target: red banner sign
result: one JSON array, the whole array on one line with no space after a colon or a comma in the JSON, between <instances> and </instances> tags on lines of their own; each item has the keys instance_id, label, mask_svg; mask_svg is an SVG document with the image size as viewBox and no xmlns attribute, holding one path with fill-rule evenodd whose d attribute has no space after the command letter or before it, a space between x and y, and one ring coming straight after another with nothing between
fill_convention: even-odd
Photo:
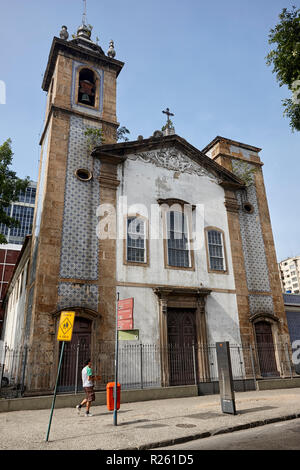
<instances>
[{"instance_id":1,"label":"red banner sign","mask_svg":"<svg viewBox=\"0 0 300 470\"><path fill-rule=\"evenodd\" d=\"M132 330L133 328L133 298L129 298L129 299L120 300L118 303L118 330Z\"/></svg>"}]
</instances>

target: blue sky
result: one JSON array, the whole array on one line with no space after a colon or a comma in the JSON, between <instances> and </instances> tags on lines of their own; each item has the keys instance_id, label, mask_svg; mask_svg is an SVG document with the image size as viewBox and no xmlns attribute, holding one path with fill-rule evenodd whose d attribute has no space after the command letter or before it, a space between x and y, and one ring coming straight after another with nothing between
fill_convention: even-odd
<instances>
[{"instance_id":1,"label":"blue sky","mask_svg":"<svg viewBox=\"0 0 300 470\"><path fill-rule=\"evenodd\" d=\"M281 100L290 96L287 87L279 87L271 68L266 66L265 57L270 49L268 42L269 31L278 21L278 16L284 7L300 6L296 0L216 0L212 2L201 0L113 0L87 0L87 20L93 27L93 38L98 36L101 47L107 52L110 40L114 39L117 59L124 61L125 65L118 79L117 102L117 114L119 122L131 131L130 138L134 141L140 134L147 138L166 121L162 111L168 106L175 114L173 120L177 134L183 137L200 150L215 137L219 135L262 148L261 156L278 260L300 254L299 235L300 227L299 208L300 132L292 134L287 119L282 116L283 110ZM12 137L14 157L13 169L22 177L28 175L34 180L38 179L39 141L43 126L46 98L41 85L53 36L58 36L62 25L67 25L70 34L75 33L81 21L83 0L0 0L2 22L0 32L0 79L6 83L6 105L0 104L0 142Z\"/></svg>"}]
</instances>

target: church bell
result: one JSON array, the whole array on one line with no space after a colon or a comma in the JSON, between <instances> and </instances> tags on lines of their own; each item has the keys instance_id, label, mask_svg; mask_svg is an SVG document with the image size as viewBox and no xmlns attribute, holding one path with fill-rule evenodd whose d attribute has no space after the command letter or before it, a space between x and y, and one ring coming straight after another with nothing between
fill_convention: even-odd
<instances>
[{"instance_id":1,"label":"church bell","mask_svg":"<svg viewBox=\"0 0 300 470\"><path fill-rule=\"evenodd\" d=\"M82 94L81 101L83 101L89 103L90 103L90 99L88 94Z\"/></svg>"}]
</instances>

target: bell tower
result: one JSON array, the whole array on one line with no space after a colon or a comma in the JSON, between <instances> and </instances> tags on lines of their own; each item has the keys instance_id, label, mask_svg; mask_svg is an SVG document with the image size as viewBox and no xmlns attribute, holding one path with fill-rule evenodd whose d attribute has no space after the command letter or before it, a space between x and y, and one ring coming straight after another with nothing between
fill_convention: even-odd
<instances>
[{"instance_id":1,"label":"bell tower","mask_svg":"<svg viewBox=\"0 0 300 470\"><path fill-rule=\"evenodd\" d=\"M54 362L57 355L56 327L60 310L76 310L76 317L90 321L90 344L94 346L97 340L93 332L101 332L106 336L104 319L99 310L99 287L101 254L96 229L98 221L97 212L101 197L100 188L100 161L91 155L92 147L101 143L115 144L118 125L116 113L116 82L124 63L115 59L114 42L110 41L107 54L91 37L91 27L87 25L84 17L76 35L70 38L66 25L62 26L59 36L53 39L41 88L48 94L44 126L40 142L41 151L36 205L32 233L31 258L26 311L25 340L28 346L54 352ZM31 389L47 388L53 385L52 372L48 370L43 372L49 379L44 382L39 373L28 386Z\"/></svg>"},{"instance_id":2,"label":"bell tower","mask_svg":"<svg viewBox=\"0 0 300 470\"><path fill-rule=\"evenodd\" d=\"M49 121L55 112L59 110L66 114L75 115L84 119L86 124L90 124L102 130L103 138L105 143L114 143L116 139L116 130L118 126L116 111L116 80L124 64L115 59L114 43L111 41L106 55L100 46L91 40L91 27L84 23L78 28L76 36L69 40L69 34L66 26L62 26L60 33L60 38L54 37L42 85L42 89L48 93L46 116L46 122L43 137L47 130Z\"/></svg>"}]
</instances>

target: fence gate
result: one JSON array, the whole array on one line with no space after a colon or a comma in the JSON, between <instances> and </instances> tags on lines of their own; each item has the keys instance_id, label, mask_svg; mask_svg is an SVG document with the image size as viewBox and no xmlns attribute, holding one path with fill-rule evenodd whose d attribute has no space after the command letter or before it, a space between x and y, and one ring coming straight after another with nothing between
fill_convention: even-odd
<instances>
[{"instance_id":1,"label":"fence gate","mask_svg":"<svg viewBox=\"0 0 300 470\"><path fill-rule=\"evenodd\" d=\"M59 380L58 391L62 392L74 390L74 386L77 378L77 386L78 390L82 390L81 375L81 369L83 368L85 360L90 357L91 353L90 349L91 347L91 321L87 319L76 316L73 330L72 341L65 344L62 366Z\"/></svg>"},{"instance_id":2,"label":"fence gate","mask_svg":"<svg viewBox=\"0 0 300 470\"><path fill-rule=\"evenodd\" d=\"M257 349L259 361L261 376L266 377L278 376L280 375L277 369L273 339L272 331L270 323L264 322L257 322L255 326L257 345Z\"/></svg>"}]
</instances>

